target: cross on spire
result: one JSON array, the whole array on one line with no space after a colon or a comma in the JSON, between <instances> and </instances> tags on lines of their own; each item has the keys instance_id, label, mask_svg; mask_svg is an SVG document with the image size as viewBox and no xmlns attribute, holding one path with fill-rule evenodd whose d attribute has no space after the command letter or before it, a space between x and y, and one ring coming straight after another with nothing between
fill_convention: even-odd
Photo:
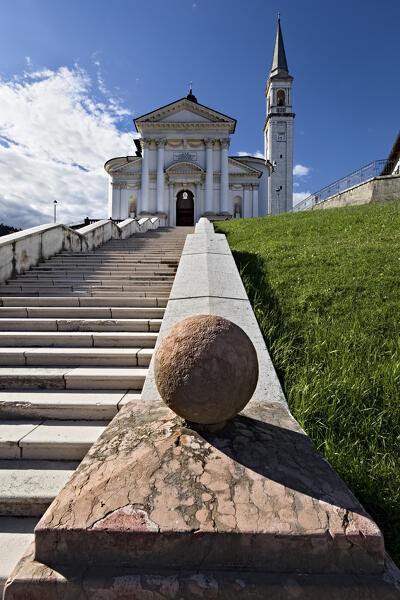
<instances>
[{"instance_id":1,"label":"cross on spire","mask_svg":"<svg viewBox=\"0 0 400 600\"><path fill-rule=\"evenodd\" d=\"M275 41L273 57L271 66L270 77L277 75L286 77L289 75L282 33L280 23L280 12L278 12L278 22Z\"/></svg>"}]
</instances>

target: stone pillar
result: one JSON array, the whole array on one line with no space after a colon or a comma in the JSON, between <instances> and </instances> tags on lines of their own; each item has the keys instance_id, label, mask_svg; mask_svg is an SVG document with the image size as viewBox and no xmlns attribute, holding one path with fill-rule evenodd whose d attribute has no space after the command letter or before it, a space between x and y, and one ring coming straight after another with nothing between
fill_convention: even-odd
<instances>
[{"instance_id":1,"label":"stone pillar","mask_svg":"<svg viewBox=\"0 0 400 600\"><path fill-rule=\"evenodd\" d=\"M146 138L142 138L141 142L143 151L142 163L141 190L141 202L140 213L149 213L149 156L148 156L150 140Z\"/></svg>"},{"instance_id":2,"label":"stone pillar","mask_svg":"<svg viewBox=\"0 0 400 600\"><path fill-rule=\"evenodd\" d=\"M202 183L198 182L195 185L195 191L194 214L194 218L195 224L197 219L201 216L202 212L201 204L201 184Z\"/></svg>"},{"instance_id":3,"label":"stone pillar","mask_svg":"<svg viewBox=\"0 0 400 600\"><path fill-rule=\"evenodd\" d=\"M128 218L128 193L127 184L123 184L121 185L120 206L120 214L119 218L124 219Z\"/></svg>"},{"instance_id":4,"label":"stone pillar","mask_svg":"<svg viewBox=\"0 0 400 600\"><path fill-rule=\"evenodd\" d=\"M228 156L229 140L221 140L221 170L220 193L220 212L223 214L229 214L228 203L229 187L228 164Z\"/></svg>"},{"instance_id":5,"label":"stone pillar","mask_svg":"<svg viewBox=\"0 0 400 600\"><path fill-rule=\"evenodd\" d=\"M157 209L157 213L161 213L165 212L164 205L164 149L166 141L165 139L156 139L157 149L157 182L156 187Z\"/></svg>"},{"instance_id":6,"label":"stone pillar","mask_svg":"<svg viewBox=\"0 0 400 600\"><path fill-rule=\"evenodd\" d=\"M206 151L206 171L205 194L205 213L213 213L213 181L214 177L213 168L213 152L214 140L210 139L205 139Z\"/></svg>"},{"instance_id":7,"label":"stone pillar","mask_svg":"<svg viewBox=\"0 0 400 600\"><path fill-rule=\"evenodd\" d=\"M250 196L250 185L248 184L244 184L243 187L243 216L244 218L248 218L252 216L252 210Z\"/></svg>"},{"instance_id":8,"label":"stone pillar","mask_svg":"<svg viewBox=\"0 0 400 600\"><path fill-rule=\"evenodd\" d=\"M111 218L114 219L119 219L120 217L120 184L116 182L112 182L112 203Z\"/></svg>"},{"instance_id":9,"label":"stone pillar","mask_svg":"<svg viewBox=\"0 0 400 600\"><path fill-rule=\"evenodd\" d=\"M174 200L174 183L170 181L169 186L169 225L171 226L175 226L176 222L176 204Z\"/></svg>"},{"instance_id":10,"label":"stone pillar","mask_svg":"<svg viewBox=\"0 0 400 600\"><path fill-rule=\"evenodd\" d=\"M253 209L252 213L253 217L258 217L259 215L258 196L259 185L253 185Z\"/></svg>"}]
</instances>

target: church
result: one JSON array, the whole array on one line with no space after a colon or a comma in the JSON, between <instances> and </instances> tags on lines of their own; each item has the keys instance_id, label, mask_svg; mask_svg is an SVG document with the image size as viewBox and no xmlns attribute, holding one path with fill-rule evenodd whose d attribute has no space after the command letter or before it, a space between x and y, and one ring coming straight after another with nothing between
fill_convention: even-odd
<instances>
[{"instance_id":1,"label":"church","mask_svg":"<svg viewBox=\"0 0 400 600\"><path fill-rule=\"evenodd\" d=\"M265 159L248 156L229 156L230 138L235 133L236 120L198 102L191 89L187 96L133 120L140 138L135 139L136 155L113 158L106 162L105 169L109 177L109 217L116 220L131 217L158 216L164 226L191 226L203 215L211 220L235 218L247 218L279 214L290 211L293 205L293 125L294 115L291 103L291 90L293 78L289 75L279 17L271 68L266 87L266 119L264 127Z\"/></svg>"}]
</instances>

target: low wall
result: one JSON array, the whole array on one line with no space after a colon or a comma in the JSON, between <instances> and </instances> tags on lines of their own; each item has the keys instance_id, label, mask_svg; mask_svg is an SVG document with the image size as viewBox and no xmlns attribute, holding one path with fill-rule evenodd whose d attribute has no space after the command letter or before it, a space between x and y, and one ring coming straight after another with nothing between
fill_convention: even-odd
<instances>
[{"instance_id":1,"label":"low wall","mask_svg":"<svg viewBox=\"0 0 400 600\"><path fill-rule=\"evenodd\" d=\"M388 176L376 177L352 187L325 200L308 208L307 210L316 210L348 206L359 205L370 203L381 202L392 200L400 200L400 175L392 175Z\"/></svg>"},{"instance_id":2,"label":"low wall","mask_svg":"<svg viewBox=\"0 0 400 600\"><path fill-rule=\"evenodd\" d=\"M4 600L35 598L55 600L62 598L116 600L204 599L283 600L291 599L323 600L399 600L399 573L385 556L383 537L377 526L316 448L290 413L224 234L216 234L207 219L201 219L193 235L188 234L156 345L175 323L190 315L213 314L227 317L245 330L256 347L260 370L258 386L246 408L222 427L197 426L183 421L162 402L155 386L152 360L140 400L128 403L109 424L35 528L35 541L12 572L4 591Z\"/></svg>"},{"instance_id":3,"label":"low wall","mask_svg":"<svg viewBox=\"0 0 400 600\"><path fill-rule=\"evenodd\" d=\"M137 232L142 232L152 229L156 229L159 225L159 220L155 218L145 218L138 221L130 219L117 224L110 220L102 220L76 230L61 224L46 224L4 236L0 237L0 283L28 270L39 263L62 251L84 252L93 250L113 238L125 238Z\"/></svg>"}]
</instances>

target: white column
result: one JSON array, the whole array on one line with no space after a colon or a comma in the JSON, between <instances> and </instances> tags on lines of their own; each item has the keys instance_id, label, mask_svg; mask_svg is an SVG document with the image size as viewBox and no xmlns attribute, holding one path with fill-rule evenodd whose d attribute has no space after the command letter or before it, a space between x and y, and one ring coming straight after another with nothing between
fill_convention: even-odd
<instances>
[{"instance_id":1,"label":"white column","mask_svg":"<svg viewBox=\"0 0 400 600\"><path fill-rule=\"evenodd\" d=\"M243 197L243 218L247 218L251 217L251 213L250 192L250 185L246 184L242 186L244 190Z\"/></svg>"},{"instance_id":2,"label":"white column","mask_svg":"<svg viewBox=\"0 0 400 600\"><path fill-rule=\"evenodd\" d=\"M149 146L150 140L143 137L141 141L143 153L142 161L141 194L141 213L149 213L149 155L148 157L149 150Z\"/></svg>"},{"instance_id":3,"label":"white column","mask_svg":"<svg viewBox=\"0 0 400 600\"><path fill-rule=\"evenodd\" d=\"M164 205L164 149L166 141L165 139L156 139L157 149L157 182L156 186L157 208L157 213L161 213L165 212Z\"/></svg>"},{"instance_id":4,"label":"white column","mask_svg":"<svg viewBox=\"0 0 400 600\"><path fill-rule=\"evenodd\" d=\"M195 223L202 213L201 208L201 185L198 181L195 185L195 192L194 213L194 219Z\"/></svg>"},{"instance_id":5,"label":"white column","mask_svg":"<svg viewBox=\"0 0 400 600\"><path fill-rule=\"evenodd\" d=\"M220 193L220 212L224 214L225 213L229 213L228 206L229 183L228 172L228 156L229 140L221 140L221 170Z\"/></svg>"},{"instance_id":6,"label":"white column","mask_svg":"<svg viewBox=\"0 0 400 600\"><path fill-rule=\"evenodd\" d=\"M126 183L121 185L120 207L120 219L126 219L128 216L128 191Z\"/></svg>"},{"instance_id":7,"label":"white column","mask_svg":"<svg viewBox=\"0 0 400 600\"><path fill-rule=\"evenodd\" d=\"M111 218L114 219L119 219L120 217L120 184L116 182L112 182L112 203Z\"/></svg>"},{"instance_id":8,"label":"white column","mask_svg":"<svg viewBox=\"0 0 400 600\"><path fill-rule=\"evenodd\" d=\"M174 200L174 185L171 181L169 184L169 225L171 226L175 226L176 212L176 208Z\"/></svg>"},{"instance_id":9,"label":"white column","mask_svg":"<svg viewBox=\"0 0 400 600\"><path fill-rule=\"evenodd\" d=\"M205 139L206 151L206 171L205 194L205 213L213 213L213 152L214 140L210 139Z\"/></svg>"},{"instance_id":10,"label":"white column","mask_svg":"<svg viewBox=\"0 0 400 600\"><path fill-rule=\"evenodd\" d=\"M258 185L253 185L253 217L257 217L259 216L258 197Z\"/></svg>"}]
</instances>

